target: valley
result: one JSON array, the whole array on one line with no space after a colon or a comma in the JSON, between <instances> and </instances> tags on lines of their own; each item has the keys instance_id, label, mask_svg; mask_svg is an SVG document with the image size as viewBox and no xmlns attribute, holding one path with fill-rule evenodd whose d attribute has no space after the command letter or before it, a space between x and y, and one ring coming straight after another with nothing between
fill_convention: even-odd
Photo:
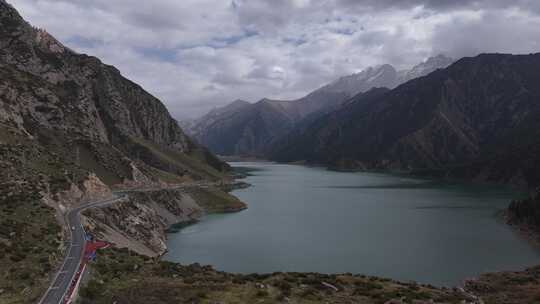
<instances>
[{"instance_id":1,"label":"valley","mask_svg":"<svg viewBox=\"0 0 540 304\"><path fill-rule=\"evenodd\" d=\"M234 155L264 157L268 158L276 148L283 145L281 141L292 133L301 132L317 119L339 109L344 105L352 102L355 96L368 91L373 88L394 88L410 80L424 76L438 69L444 68L453 63L454 59L441 55L430 58L408 70L397 71L392 65L385 64L367 68L358 73L342 77L296 100L274 100L265 98L253 104L240 100L235 101L223 107L215 109L203 116L184 125L186 131L198 141L218 155Z\"/></svg>"},{"instance_id":2,"label":"valley","mask_svg":"<svg viewBox=\"0 0 540 304\"><path fill-rule=\"evenodd\" d=\"M372 32L350 14L364 14L371 6L339 13L316 1L285 1L278 3L303 15L319 10L309 35L269 38L284 32L271 30L281 23L303 26L297 17L273 19L258 28L257 23L274 10L268 7L256 8L254 18L239 11L259 1L231 1L216 15L222 2L215 2L195 14L193 4L155 1L129 5L115 1L0 1L0 303L5 304L271 303L462 304L532 304L540 300L540 170L540 53L495 48L484 53L418 45L422 36L439 28L420 25L405 44L418 46L395 55L396 46L385 39L399 40L406 23L431 18L440 7L425 3L413 7L414 16L373 20L405 24ZM341 55L318 57L313 45L327 49L339 48ZM486 17L477 8L487 4L475 0L471 19ZM360 52L344 41L375 45ZM208 108L213 110L197 119L179 119ZM520 10L501 5L496 8L513 16ZM217 18L227 20L217 28L205 28ZM359 30L351 31L335 27L344 22ZM402 10L401 4L388 7L389 14ZM50 26L54 36L37 24ZM204 19L194 30L188 25Z\"/></svg>"}]
</instances>

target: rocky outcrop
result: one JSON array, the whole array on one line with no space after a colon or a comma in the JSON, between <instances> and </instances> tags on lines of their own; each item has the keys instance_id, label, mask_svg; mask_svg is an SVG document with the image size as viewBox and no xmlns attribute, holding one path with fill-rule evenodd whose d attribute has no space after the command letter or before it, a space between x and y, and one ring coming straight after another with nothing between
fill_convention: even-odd
<instances>
[{"instance_id":1,"label":"rocky outcrop","mask_svg":"<svg viewBox=\"0 0 540 304\"><path fill-rule=\"evenodd\" d=\"M137 253L149 256L159 256L165 253L167 249L166 242L166 233L169 228L176 226L180 226L194 222L198 220L207 213L222 212L235 212L245 209L246 205L231 195L214 188L202 189L194 187L188 189L174 189L149 191L129 192L126 200L105 207L88 209L83 215L83 224L88 232L101 240L107 241L121 248L129 248Z\"/></svg>"},{"instance_id":2,"label":"rocky outcrop","mask_svg":"<svg viewBox=\"0 0 540 304\"><path fill-rule=\"evenodd\" d=\"M103 208L93 208L84 213L84 224L90 233L100 239L114 244L119 247L127 247L143 255L156 256L163 254L166 250L165 237L166 230L172 225L197 220L204 214L204 210L196 204L192 197L175 190L161 190L149 192L131 192L128 200Z\"/></svg>"},{"instance_id":3,"label":"rocky outcrop","mask_svg":"<svg viewBox=\"0 0 540 304\"><path fill-rule=\"evenodd\" d=\"M413 80L382 94L359 95L355 100L343 108L314 121L302 134L290 139L288 143L273 154L273 159L281 161L297 161L302 160L330 164L336 164L343 160L353 160L369 169L381 169L404 170L419 173L515 184L531 188L540 185L540 154L534 152L540 147L540 105L537 101L540 97L538 82L540 78L540 54L523 55L484 54L473 58L463 58L446 69L435 71L427 76Z\"/></svg>"},{"instance_id":4,"label":"rocky outcrop","mask_svg":"<svg viewBox=\"0 0 540 304\"><path fill-rule=\"evenodd\" d=\"M48 205L58 210L61 214L67 210L89 201L94 201L109 198L112 193L110 188L106 185L94 174L90 173L82 182L81 184L70 182L67 189L52 193L49 186L47 191L42 191L41 193L43 202Z\"/></svg>"}]
</instances>

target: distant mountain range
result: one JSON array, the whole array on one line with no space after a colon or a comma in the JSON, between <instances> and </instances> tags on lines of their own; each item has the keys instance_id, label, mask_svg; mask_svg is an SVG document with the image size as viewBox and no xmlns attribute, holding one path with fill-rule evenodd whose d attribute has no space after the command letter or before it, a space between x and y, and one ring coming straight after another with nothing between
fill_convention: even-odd
<instances>
[{"instance_id":1,"label":"distant mountain range","mask_svg":"<svg viewBox=\"0 0 540 304\"><path fill-rule=\"evenodd\" d=\"M231 110L215 110L211 120L194 134L198 141L218 154L259 156L282 162L303 162L324 164L340 170L394 170L449 177L469 178L513 184L523 187L534 187L540 184L540 54L524 55L484 54L476 57L461 59L454 63L449 58L442 56L433 57L407 71L397 71L390 65L371 67L359 73L343 77L297 100L291 101L262 100L254 104L243 103Z\"/></svg>"},{"instance_id":2,"label":"distant mountain range","mask_svg":"<svg viewBox=\"0 0 540 304\"><path fill-rule=\"evenodd\" d=\"M189 120L180 120L179 124L184 131L189 134L199 134L210 127L214 123L220 119L221 117L225 117L231 115L247 106L252 104L248 102L243 100L236 100L231 103L225 106L214 109L197 119Z\"/></svg>"},{"instance_id":3,"label":"distant mountain range","mask_svg":"<svg viewBox=\"0 0 540 304\"><path fill-rule=\"evenodd\" d=\"M338 109L352 97L376 87L393 88L402 83L414 78L426 75L440 68L444 68L453 62L453 59L440 55L428 59L410 70L398 71L392 66L387 64L368 68L358 73L343 77L314 91L302 98L290 101L263 99L253 104L238 100L224 107L213 110L199 119L180 123L185 131L215 153L225 155L234 155L265 156L273 144L291 132L300 130L317 118Z\"/></svg>"},{"instance_id":4,"label":"distant mountain range","mask_svg":"<svg viewBox=\"0 0 540 304\"><path fill-rule=\"evenodd\" d=\"M421 174L473 178L478 180L502 182L531 188L540 185L540 54L522 55L485 54L472 58L464 58L446 68L408 82L392 90L376 89L357 95L345 106L314 121L301 132L294 132L274 146L269 158L283 162L302 161L327 164L335 168L345 170L384 169L412 171Z\"/></svg>"}]
</instances>

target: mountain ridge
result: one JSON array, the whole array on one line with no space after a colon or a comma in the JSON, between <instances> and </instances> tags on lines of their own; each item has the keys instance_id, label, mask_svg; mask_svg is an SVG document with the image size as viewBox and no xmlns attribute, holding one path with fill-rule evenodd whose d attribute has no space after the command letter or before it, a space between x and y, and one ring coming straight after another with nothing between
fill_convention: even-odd
<instances>
[{"instance_id":1,"label":"mountain ridge","mask_svg":"<svg viewBox=\"0 0 540 304\"><path fill-rule=\"evenodd\" d=\"M409 72L402 75L392 66L387 64L367 68L360 72L339 78L332 82L317 89L301 98L293 100L273 100L265 98L251 105L247 105L239 110L247 112L241 115L233 116L237 113L226 113L218 117L208 118L209 113L195 123L196 127L189 127L190 135L194 136L201 144L207 146L212 151L219 154L230 155L237 154L249 156L265 157L269 150L274 149L272 146L290 132L294 132L297 127L302 128L315 118L338 109L351 98L359 93L367 91L375 87L384 87L393 88L410 77L421 76L425 73L429 73L439 68L444 67L454 60L442 55L428 59L412 68ZM273 117L276 121L267 120L261 120L257 123L252 122L260 115ZM252 138L254 133L261 137L257 139ZM247 116L248 111L253 116L251 120ZM269 110L271 113L264 114L259 112ZM230 123L236 116L237 122ZM261 128L258 130L249 129L254 127ZM270 106L266 107L263 103Z\"/></svg>"},{"instance_id":2,"label":"mountain ridge","mask_svg":"<svg viewBox=\"0 0 540 304\"><path fill-rule=\"evenodd\" d=\"M282 161L300 161L325 163L337 168L350 169L384 169L414 171L438 171L444 176L453 176L524 185L524 187L534 187L540 179L534 171L538 166L538 157L524 155L524 147L537 145L539 136L540 106L536 100L540 94L534 83L539 77L534 69L540 67L540 54L527 55L483 54L478 56L461 59L447 68L413 80L381 95L367 106L358 109L337 111L331 116L322 117L299 136L290 140L292 144L273 154L272 159ZM508 161L518 149L523 156L523 160L513 164Z\"/></svg>"}]
</instances>

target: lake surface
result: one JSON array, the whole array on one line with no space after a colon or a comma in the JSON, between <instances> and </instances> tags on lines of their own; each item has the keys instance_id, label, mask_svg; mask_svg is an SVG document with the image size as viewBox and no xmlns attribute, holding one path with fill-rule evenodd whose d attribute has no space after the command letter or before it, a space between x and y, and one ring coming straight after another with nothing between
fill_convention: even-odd
<instances>
[{"instance_id":1,"label":"lake surface","mask_svg":"<svg viewBox=\"0 0 540 304\"><path fill-rule=\"evenodd\" d=\"M350 272L439 285L454 286L483 272L506 270L520 270L527 266L540 264L540 250L523 239L497 217L497 211L504 209L515 194L500 187L486 187L451 184L376 173L338 173L319 168L265 163L231 163L237 167L257 168L245 181L252 184L251 188L236 190L232 193L248 204L248 209L239 213L208 216L198 223L168 236L169 252L164 259L187 264L196 262L213 265L218 270L241 273L287 271L337 273Z\"/></svg>"}]
</instances>

